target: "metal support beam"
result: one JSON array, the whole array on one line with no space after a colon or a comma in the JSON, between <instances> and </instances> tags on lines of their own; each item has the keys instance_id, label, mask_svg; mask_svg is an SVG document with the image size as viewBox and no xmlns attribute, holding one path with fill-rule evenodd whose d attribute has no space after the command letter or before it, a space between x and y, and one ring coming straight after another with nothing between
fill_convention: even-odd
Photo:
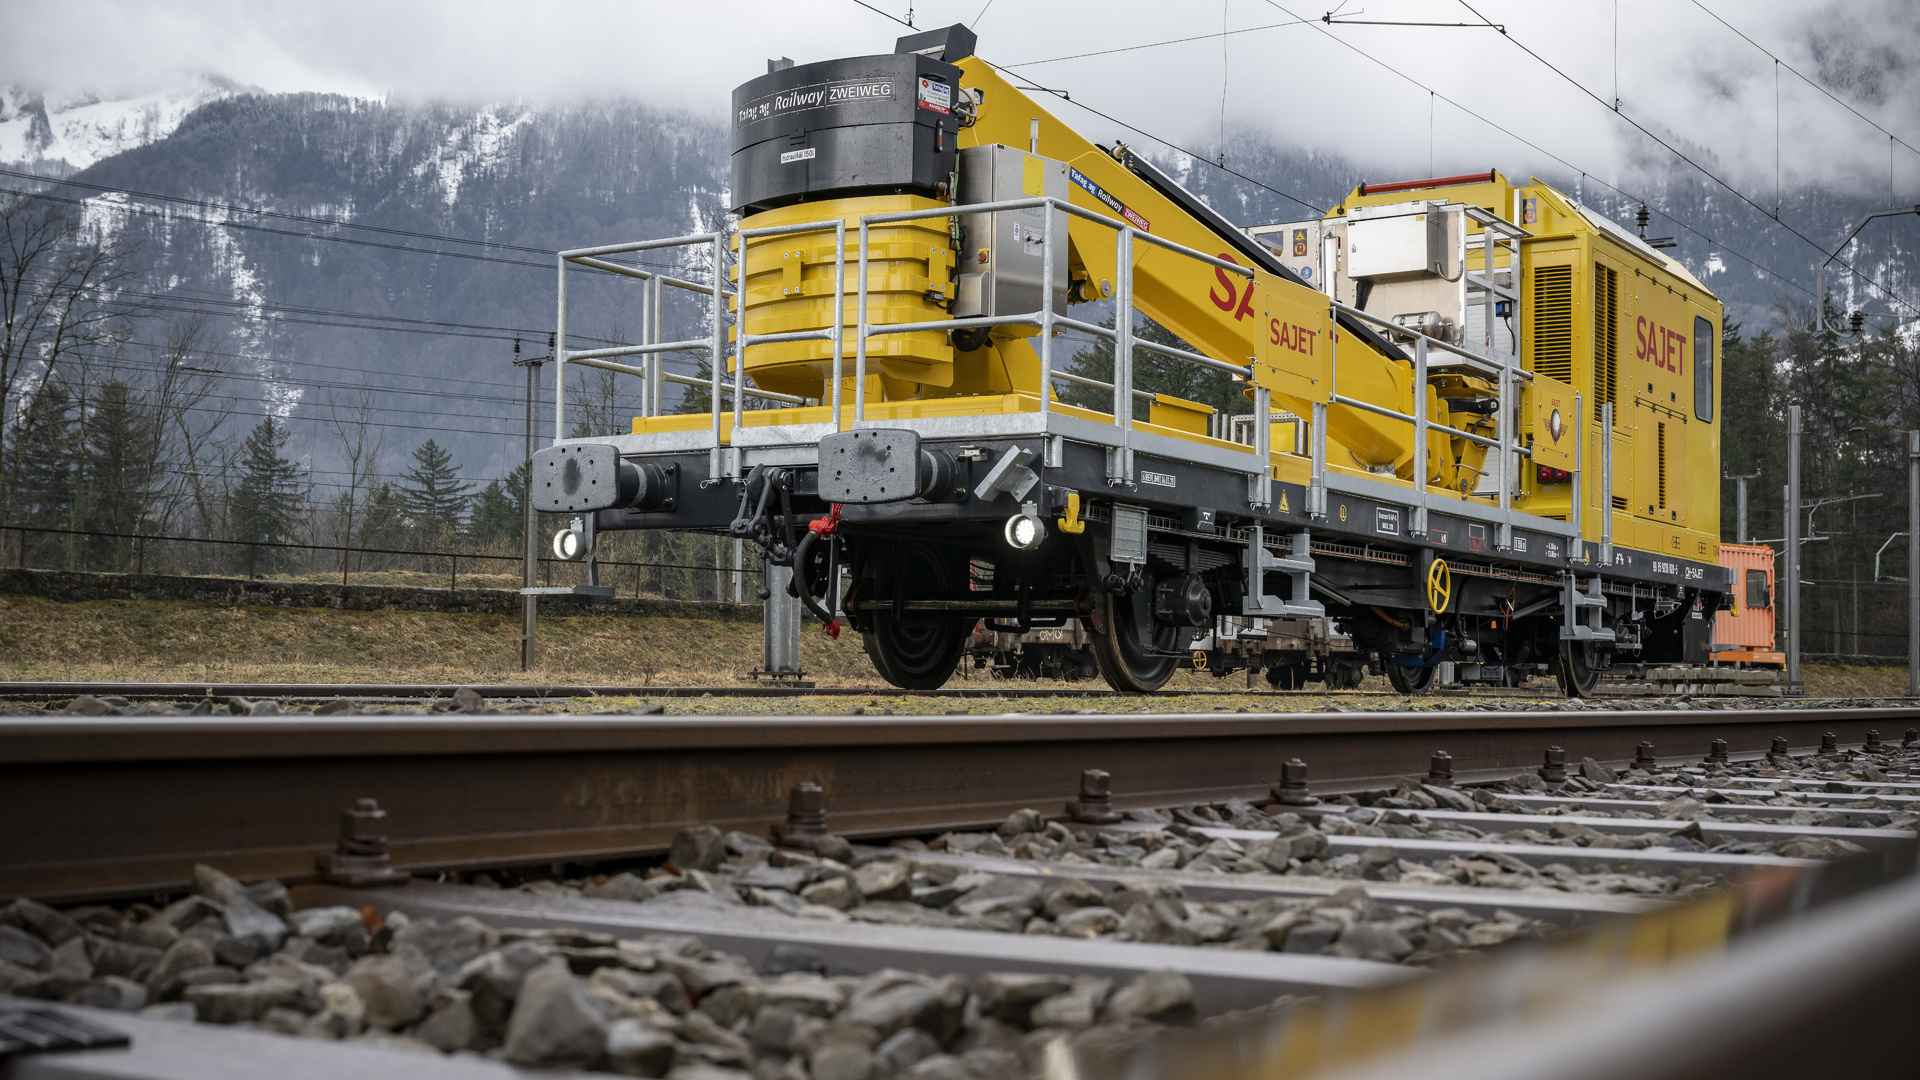
<instances>
[{"instance_id":1,"label":"metal support beam","mask_svg":"<svg viewBox=\"0 0 1920 1080\"><path fill-rule=\"evenodd\" d=\"M535 452L539 398L539 369L543 361L538 358L524 360L518 359L519 344L516 340L515 347L516 355L515 364L526 369L527 386L525 408L525 472L521 496L524 515L524 587L530 590L538 586L538 555L540 548L537 519L532 500L532 473L531 460ZM523 630L521 648L521 669L530 672L536 663L538 595L522 592Z\"/></svg>"},{"instance_id":2,"label":"metal support beam","mask_svg":"<svg viewBox=\"0 0 1920 1080\"><path fill-rule=\"evenodd\" d=\"M1800 633L1801 629L1800 562L1800 504L1801 481L1800 442L1802 431L1802 407L1796 404L1788 408L1788 473L1785 491L1785 547L1784 558L1787 580L1785 588L1777 590L1785 605L1787 628L1786 653L1788 687L1798 687L1800 683Z\"/></svg>"},{"instance_id":3,"label":"metal support beam","mask_svg":"<svg viewBox=\"0 0 1920 1080\"><path fill-rule=\"evenodd\" d=\"M761 674L771 678L798 678L803 674L799 653L801 622L801 601L787 591L793 575L792 568L765 562L764 566L767 595L763 607L763 665Z\"/></svg>"},{"instance_id":4,"label":"metal support beam","mask_svg":"<svg viewBox=\"0 0 1920 1080\"><path fill-rule=\"evenodd\" d=\"M1920 430L1909 432L1909 559L1908 576L1909 632L1909 697L1920 697Z\"/></svg>"},{"instance_id":5,"label":"metal support beam","mask_svg":"<svg viewBox=\"0 0 1920 1080\"><path fill-rule=\"evenodd\" d=\"M1614 403L1602 403L1600 432L1601 444L1601 495L1600 499L1601 521L1601 562L1603 566L1611 566L1613 559L1612 543L1613 525L1613 494L1614 490L1613 457Z\"/></svg>"}]
</instances>

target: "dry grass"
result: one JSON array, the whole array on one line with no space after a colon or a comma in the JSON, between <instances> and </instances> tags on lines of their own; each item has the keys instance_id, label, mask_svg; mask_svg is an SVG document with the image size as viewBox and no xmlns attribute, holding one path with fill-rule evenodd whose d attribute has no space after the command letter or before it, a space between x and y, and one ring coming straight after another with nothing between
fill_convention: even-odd
<instances>
[{"instance_id":1,"label":"dry grass","mask_svg":"<svg viewBox=\"0 0 1920 1080\"><path fill-rule=\"evenodd\" d=\"M518 616L398 612L361 612L166 601L98 601L64 604L33 597L0 596L0 679L23 681L565 683L715 687L747 684L761 657L760 631L755 622L666 617L543 617L540 624L540 665L532 672L520 672ZM1183 670L1169 686L1190 697L1101 703L1101 709L1205 710L1394 707L1408 702L1391 694L1384 679L1369 677L1358 695L1249 695L1244 673L1223 677ZM940 712L961 702L901 696L876 675L855 633L832 640L810 624L802 638L803 665L819 686L872 688L868 708ZM1903 668L1808 665L1805 672L1809 697L1892 697L1905 692ZM756 711L809 712L850 707L845 697L754 703L731 697L708 706L681 698L674 711ZM949 686L977 688L1100 687L1101 683L1007 680L964 666ZM970 711L996 711L990 701L966 703ZM1005 708L1059 708L1059 700ZM1550 694L1552 683L1538 679L1533 685Z\"/></svg>"}]
</instances>

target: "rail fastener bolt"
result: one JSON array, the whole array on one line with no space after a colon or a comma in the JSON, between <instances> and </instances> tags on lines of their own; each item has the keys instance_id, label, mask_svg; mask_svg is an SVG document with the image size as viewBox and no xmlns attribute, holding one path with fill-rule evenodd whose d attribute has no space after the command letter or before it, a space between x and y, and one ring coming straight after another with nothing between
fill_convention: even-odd
<instances>
[{"instance_id":1,"label":"rail fastener bolt","mask_svg":"<svg viewBox=\"0 0 1920 1080\"><path fill-rule=\"evenodd\" d=\"M1772 737L1769 753L1769 757L1789 757L1788 741L1786 737L1777 735Z\"/></svg>"},{"instance_id":2,"label":"rail fastener bolt","mask_svg":"<svg viewBox=\"0 0 1920 1080\"><path fill-rule=\"evenodd\" d=\"M830 833L826 826L825 797L823 787L814 781L803 781L790 788L788 812L785 821L775 823L769 831L778 846L812 851L824 857L841 859L852 854L847 841Z\"/></svg>"},{"instance_id":3,"label":"rail fastener bolt","mask_svg":"<svg viewBox=\"0 0 1920 1080\"><path fill-rule=\"evenodd\" d=\"M1295 758L1283 763L1281 780L1272 790L1272 794L1281 805L1292 806L1314 805L1319 801L1309 794L1307 782L1308 765L1300 759Z\"/></svg>"},{"instance_id":4,"label":"rail fastener bolt","mask_svg":"<svg viewBox=\"0 0 1920 1080\"><path fill-rule=\"evenodd\" d=\"M1728 751L1728 745L1726 739L1713 739L1710 744L1709 752L1705 760L1709 764L1725 767L1729 764Z\"/></svg>"},{"instance_id":5,"label":"rail fastener bolt","mask_svg":"<svg viewBox=\"0 0 1920 1080\"><path fill-rule=\"evenodd\" d=\"M1820 753L1824 755L1836 754L1838 750L1837 736L1832 732L1823 733L1821 738Z\"/></svg>"},{"instance_id":6,"label":"rail fastener bolt","mask_svg":"<svg viewBox=\"0 0 1920 1080\"><path fill-rule=\"evenodd\" d=\"M1430 760L1429 772L1426 779L1427 784L1439 787L1452 787L1454 783L1451 755L1445 751L1435 751Z\"/></svg>"},{"instance_id":7,"label":"rail fastener bolt","mask_svg":"<svg viewBox=\"0 0 1920 1080\"><path fill-rule=\"evenodd\" d=\"M1112 824L1121 821L1121 816L1113 810L1111 803L1111 778L1109 773L1100 769L1087 769L1082 772L1078 798L1066 802L1066 811L1076 821L1088 824Z\"/></svg>"},{"instance_id":8,"label":"rail fastener bolt","mask_svg":"<svg viewBox=\"0 0 1920 1080\"><path fill-rule=\"evenodd\" d=\"M1863 747L1864 752L1868 754L1882 754L1886 752L1887 748L1878 730L1870 730L1866 733L1866 737Z\"/></svg>"},{"instance_id":9,"label":"rail fastener bolt","mask_svg":"<svg viewBox=\"0 0 1920 1080\"><path fill-rule=\"evenodd\" d=\"M1654 744L1649 741L1642 741L1636 745L1636 755L1633 762L1633 767L1642 771L1650 773L1656 771L1658 766L1654 751Z\"/></svg>"},{"instance_id":10,"label":"rail fastener bolt","mask_svg":"<svg viewBox=\"0 0 1920 1080\"><path fill-rule=\"evenodd\" d=\"M1911 749L1920 743L1920 729L1908 728L1905 732L1903 740L1903 749Z\"/></svg>"},{"instance_id":11,"label":"rail fastener bolt","mask_svg":"<svg viewBox=\"0 0 1920 1080\"><path fill-rule=\"evenodd\" d=\"M1552 746L1545 749L1543 766L1537 772L1543 780L1550 784L1559 784L1567 781L1566 754L1564 749L1558 746Z\"/></svg>"},{"instance_id":12,"label":"rail fastener bolt","mask_svg":"<svg viewBox=\"0 0 1920 1080\"><path fill-rule=\"evenodd\" d=\"M406 883L409 875L392 867L385 830L386 813L374 798L361 798L341 814L340 829L335 851L319 857L316 862L322 878L331 883L354 887L363 887Z\"/></svg>"}]
</instances>

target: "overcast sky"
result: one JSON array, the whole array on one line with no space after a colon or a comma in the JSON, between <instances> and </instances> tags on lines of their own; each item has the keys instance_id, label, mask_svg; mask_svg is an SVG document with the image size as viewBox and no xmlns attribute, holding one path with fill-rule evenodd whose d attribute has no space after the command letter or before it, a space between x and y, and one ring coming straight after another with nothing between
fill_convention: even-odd
<instances>
[{"instance_id":1,"label":"overcast sky","mask_svg":"<svg viewBox=\"0 0 1920 1080\"><path fill-rule=\"evenodd\" d=\"M1811 180L1868 194L1889 191L1889 138L1781 68L1775 112L1775 61L1715 20L1710 10L1916 147L1920 142L1920 0L1863 0L1837 4L1731 0L1619 0L1602 0L1577 4L1473 0L1479 14L1506 27L1510 40L1489 29L1320 24L1330 0L1196 0L1175 4L1120 0L912 0L915 25L973 24L982 56L1170 141L1211 148L1224 121L1408 176L1434 168L1443 173L1495 164L1512 173L1581 171L1618 179L1650 145L1625 122L1517 46L1523 44L1609 104L1618 90L1622 113L1703 151L1749 195L1771 196L1777 160L1785 185ZM523 0L336 0L326 3L10 0L0 50L0 81L61 93L142 93L207 72L276 91L315 90L416 99L561 101L591 95L625 95L721 118L732 86L763 72L770 55L806 60L888 51L902 27L850 0L526 4ZM1440 0L1350 0L1338 19L1478 22L1465 4ZM1891 161L1894 202L1920 202L1920 154L1895 146ZM1091 137L1139 139L1064 103L1057 111ZM1462 111L1479 113L1538 145L1529 148ZM905 18L909 0L873 0L874 6ZM1203 34L1200 40L1129 49Z\"/></svg>"}]
</instances>

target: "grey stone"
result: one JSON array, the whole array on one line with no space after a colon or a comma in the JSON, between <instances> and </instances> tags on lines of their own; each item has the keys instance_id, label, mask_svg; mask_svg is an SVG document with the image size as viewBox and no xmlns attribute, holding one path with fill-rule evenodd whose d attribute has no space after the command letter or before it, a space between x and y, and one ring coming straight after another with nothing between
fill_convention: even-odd
<instances>
[{"instance_id":1,"label":"grey stone","mask_svg":"<svg viewBox=\"0 0 1920 1080\"><path fill-rule=\"evenodd\" d=\"M304 1032L310 1036L337 1039L349 1038L360 1034L365 1026L365 1007L357 992L349 985L343 982L333 981L320 986L317 991L321 1006L320 1010L308 1019Z\"/></svg>"},{"instance_id":2,"label":"grey stone","mask_svg":"<svg viewBox=\"0 0 1920 1080\"><path fill-rule=\"evenodd\" d=\"M790 1004L769 1004L761 1007L748 1028L747 1035L750 1041L756 1048L769 1053L784 1054L791 1050L794 1037L803 1017L807 1015Z\"/></svg>"},{"instance_id":3,"label":"grey stone","mask_svg":"<svg viewBox=\"0 0 1920 1080\"><path fill-rule=\"evenodd\" d=\"M1584 757L1580 763L1579 774L1584 779L1597 784L1611 784L1617 781L1617 774L1611 769L1601 765L1590 757Z\"/></svg>"},{"instance_id":4,"label":"grey stone","mask_svg":"<svg viewBox=\"0 0 1920 1080\"><path fill-rule=\"evenodd\" d=\"M163 954L161 949L136 945L101 937L88 936L87 947L95 974L121 976L142 982L154 969Z\"/></svg>"},{"instance_id":5,"label":"grey stone","mask_svg":"<svg viewBox=\"0 0 1920 1080\"><path fill-rule=\"evenodd\" d=\"M589 978L590 983L609 987L630 998L644 998L656 1001L674 1014L685 1014L691 1007L690 999L684 986L676 976L667 972L645 973L610 967L595 971Z\"/></svg>"},{"instance_id":6,"label":"grey stone","mask_svg":"<svg viewBox=\"0 0 1920 1080\"><path fill-rule=\"evenodd\" d=\"M774 849L773 844L765 838L746 832L735 830L725 834L723 841L726 851L733 855L743 857L756 857L758 853L770 856Z\"/></svg>"},{"instance_id":7,"label":"grey stone","mask_svg":"<svg viewBox=\"0 0 1920 1080\"><path fill-rule=\"evenodd\" d=\"M592 1067L605 1052L609 1029L598 1008L586 994L584 985L557 960L533 968L525 974L507 1028L504 1050L506 1060L517 1065Z\"/></svg>"},{"instance_id":8,"label":"grey stone","mask_svg":"<svg viewBox=\"0 0 1920 1080\"><path fill-rule=\"evenodd\" d=\"M0 958L0 995L14 995L27 996L40 978L37 971Z\"/></svg>"},{"instance_id":9,"label":"grey stone","mask_svg":"<svg viewBox=\"0 0 1920 1080\"><path fill-rule=\"evenodd\" d=\"M292 932L320 943L345 949L357 944L357 951L364 951L367 938L364 918L358 909L346 906L329 906L295 911L288 920Z\"/></svg>"},{"instance_id":10,"label":"grey stone","mask_svg":"<svg viewBox=\"0 0 1920 1080\"><path fill-rule=\"evenodd\" d=\"M56 947L82 934L83 928L72 919L47 905L23 897L14 901L0 911L0 925L12 926L30 933L48 946Z\"/></svg>"},{"instance_id":11,"label":"grey stone","mask_svg":"<svg viewBox=\"0 0 1920 1080\"><path fill-rule=\"evenodd\" d=\"M673 1064L676 1049L674 1040L670 1034L631 1017L614 1022L608 1030L604 1046L604 1068L624 1075L646 1077L664 1077Z\"/></svg>"},{"instance_id":12,"label":"grey stone","mask_svg":"<svg viewBox=\"0 0 1920 1080\"><path fill-rule=\"evenodd\" d=\"M822 1046L811 1055L809 1063L812 1080L866 1080L873 1075L875 1064L875 1051L857 1043L840 1041L833 1041Z\"/></svg>"},{"instance_id":13,"label":"grey stone","mask_svg":"<svg viewBox=\"0 0 1920 1080\"><path fill-rule=\"evenodd\" d=\"M118 935L120 940L128 944L154 948L163 951L179 938L180 934L173 927L151 920L143 922L128 922L121 927Z\"/></svg>"},{"instance_id":14,"label":"grey stone","mask_svg":"<svg viewBox=\"0 0 1920 1080\"><path fill-rule=\"evenodd\" d=\"M733 1028L738 1020L753 1016L760 1005L759 988L756 982L741 982L722 986L701 998L698 1008L724 1027Z\"/></svg>"},{"instance_id":15,"label":"grey stone","mask_svg":"<svg viewBox=\"0 0 1920 1080\"><path fill-rule=\"evenodd\" d=\"M1030 1026L1029 1015L1034 1006L1047 998L1067 992L1072 984L1063 976L1004 973L988 973L975 977L974 992L980 1012L1006 1022L1024 1027Z\"/></svg>"},{"instance_id":16,"label":"grey stone","mask_svg":"<svg viewBox=\"0 0 1920 1080\"><path fill-rule=\"evenodd\" d=\"M1342 930L1337 924L1316 920L1310 920L1293 927L1287 932L1281 951L1290 953L1317 954L1333 943Z\"/></svg>"},{"instance_id":17,"label":"grey stone","mask_svg":"<svg viewBox=\"0 0 1920 1080\"><path fill-rule=\"evenodd\" d=\"M490 1041L473 1010L470 993L454 990L443 992L426 1018L414 1031L415 1037L444 1052L450 1053L459 1050L485 1050Z\"/></svg>"},{"instance_id":18,"label":"grey stone","mask_svg":"<svg viewBox=\"0 0 1920 1080\"><path fill-rule=\"evenodd\" d=\"M840 1017L842 1022L872 1028L883 1038L906 1026L917 1026L927 1030L943 1043L957 1031L967 996L966 981L957 975L937 980L901 982L863 997L856 997Z\"/></svg>"},{"instance_id":19,"label":"grey stone","mask_svg":"<svg viewBox=\"0 0 1920 1080\"><path fill-rule=\"evenodd\" d=\"M798 893L806 884L811 872L800 867L778 867L765 865L754 867L734 875L731 880L736 888L759 888Z\"/></svg>"},{"instance_id":20,"label":"grey stone","mask_svg":"<svg viewBox=\"0 0 1920 1080\"><path fill-rule=\"evenodd\" d=\"M701 1055L702 1059L719 1064L746 1064L752 1061L752 1047L744 1036L720 1026L707 1014L694 1010L679 1023L678 1034L683 1041L707 1048Z\"/></svg>"},{"instance_id":21,"label":"grey stone","mask_svg":"<svg viewBox=\"0 0 1920 1080\"><path fill-rule=\"evenodd\" d=\"M190 986L185 990L184 999L194 1006L199 1021L220 1024L232 1024L256 1020L273 1008L290 1008L306 1013L314 1003L297 984L281 979L268 979L260 982Z\"/></svg>"},{"instance_id":22,"label":"grey stone","mask_svg":"<svg viewBox=\"0 0 1920 1080\"><path fill-rule=\"evenodd\" d=\"M12 925L0 925L0 959L29 969L39 969L51 951L48 946L31 933Z\"/></svg>"},{"instance_id":23,"label":"grey stone","mask_svg":"<svg viewBox=\"0 0 1920 1080\"><path fill-rule=\"evenodd\" d=\"M367 956L355 962L341 979L358 993L365 1006L365 1020L368 1025L389 1030L396 1030L416 1021L423 1014L425 1002L413 974L399 958L392 956Z\"/></svg>"},{"instance_id":24,"label":"grey stone","mask_svg":"<svg viewBox=\"0 0 1920 1080\"><path fill-rule=\"evenodd\" d=\"M1035 1005L1030 1014L1030 1022L1035 1028L1052 1027L1080 1030L1093 1026L1112 988L1112 980L1093 976L1080 976L1074 978L1068 992L1051 997Z\"/></svg>"},{"instance_id":25,"label":"grey stone","mask_svg":"<svg viewBox=\"0 0 1920 1080\"><path fill-rule=\"evenodd\" d=\"M1338 953L1363 959L1387 962L1395 962L1414 952L1414 946L1392 926L1377 922L1362 922L1349 927L1341 934L1335 949Z\"/></svg>"},{"instance_id":26,"label":"grey stone","mask_svg":"<svg viewBox=\"0 0 1920 1080\"><path fill-rule=\"evenodd\" d=\"M904 858L888 858L869 862L854 870L854 884L861 897L868 900L909 900L912 891L911 876L911 864Z\"/></svg>"},{"instance_id":27,"label":"grey stone","mask_svg":"<svg viewBox=\"0 0 1920 1080\"><path fill-rule=\"evenodd\" d=\"M1104 1018L1109 1021L1123 1021L1141 1019L1165 1022L1182 1022L1191 1019L1193 1008L1193 987L1187 977L1177 971L1161 970L1141 974L1113 994L1104 1011Z\"/></svg>"},{"instance_id":28,"label":"grey stone","mask_svg":"<svg viewBox=\"0 0 1920 1080\"><path fill-rule=\"evenodd\" d=\"M733 1068L729 1068L702 1061L689 1061L675 1066L667 1075L667 1080L757 1080L754 1073Z\"/></svg>"},{"instance_id":29,"label":"grey stone","mask_svg":"<svg viewBox=\"0 0 1920 1080\"><path fill-rule=\"evenodd\" d=\"M137 1012L146 1006L148 997L145 987L138 982L116 975L108 975L92 979L77 991L63 995L62 1000L72 1004L117 1011Z\"/></svg>"},{"instance_id":30,"label":"grey stone","mask_svg":"<svg viewBox=\"0 0 1920 1080\"><path fill-rule=\"evenodd\" d=\"M756 979L755 972L738 957L722 954L715 954L706 958L696 958L672 955L659 956L659 965L680 979L695 996L703 995L721 986Z\"/></svg>"},{"instance_id":31,"label":"grey stone","mask_svg":"<svg viewBox=\"0 0 1920 1080\"><path fill-rule=\"evenodd\" d=\"M499 933L470 916L462 916L447 922L430 919L414 919L392 933L391 948L396 952L408 947L416 949L430 960L433 967L443 972L454 971L473 958L496 947L499 942Z\"/></svg>"},{"instance_id":32,"label":"grey stone","mask_svg":"<svg viewBox=\"0 0 1920 1080\"><path fill-rule=\"evenodd\" d=\"M1431 785L1422 785L1420 789L1435 801L1439 807L1460 812L1473 812L1478 808L1470 796L1454 788Z\"/></svg>"},{"instance_id":33,"label":"grey stone","mask_svg":"<svg viewBox=\"0 0 1920 1080\"><path fill-rule=\"evenodd\" d=\"M966 1066L960 1058L946 1054L939 1054L922 1060L911 1067L903 1074L906 1080L980 1080Z\"/></svg>"},{"instance_id":34,"label":"grey stone","mask_svg":"<svg viewBox=\"0 0 1920 1080\"><path fill-rule=\"evenodd\" d=\"M197 1011L190 1002L169 1002L149 1005L140 1010L138 1015L142 1018L167 1022L176 1022L191 1023L197 1019Z\"/></svg>"},{"instance_id":35,"label":"grey stone","mask_svg":"<svg viewBox=\"0 0 1920 1080\"><path fill-rule=\"evenodd\" d=\"M1098 889L1077 878L1069 878L1061 883L1048 894L1043 910L1046 915L1057 920L1068 911L1106 905L1106 896Z\"/></svg>"},{"instance_id":36,"label":"grey stone","mask_svg":"<svg viewBox=\"0 0 1920 1080\"><path fill-rule=\"evenodd\" d=\"M215 922L223 924L224 911L221 906L201 896L193 895L179 900L154 914L149 921L169 928L182 934L204 923Z\"/></svg>"},{"instance_id":37,"label":"grey stone","mask_svg":"<svg viewBox=\"0 0 1920 1080\"><path fill-rule=\"evenodd\" d=\"M295 936L289 938L277 954L299 962L325 967L337 974L344 973L352 961L350 954L345 950L334 946L322 944L309 937Z\"/></svg>"},{"instance_id":38,"label":"grey stone","mask_svg":"<svg viewBox=\"0 0 1920 1080\"><path fill-rule=\"evenodd\" d=\"M94 716L106 715L119 711L109 706L91 694L81 694L72 699L66 707L64 711L70 714Z\"/></svg>"},{"instance_id":39,"label":"grey stone","mask_svg":"<svg viewBox=\"0 0 1920 1080\"><path fill-rule=\"evenodd\" d=\"M194 867L195 890L202 896L220 905L224 910L226 926L233 937L260 943L261 951L268 952L277 949L289 934L288 923L252 899L236 880L212 867L202 864Z\"/></svg>"},{"instance_id":40,"label":"grey stone","mask_svg":"<svg viewBox=\"0 0 1920 1080\"><path fill-rule=\"evenodd\" d=\"M215 960L212 948L200 939L182 937L166 950L146 979L151 999L164 1001L176 996L173 984L188 971L213 967Z\"/></svg>"},{"instance_id":41,"label":"grey stone","mask_svg":"<svg viewBox=\"0 0 1920 1080\"><path fill-rule=\"evenodd\" d=\"M832 877L809 885L801 890L801 896L806 902L844 911L852 907L856 899L856 890L850 882L841 877Z\"/></svg>"},{"instance_id":42,"label":"grey stone","mask_svg":"<svg viewBox=\"0 0 1920 1080\"><path fill-rule=\"evenodd\" d=\"M875 1063L883 1074L904 1072L916 1064L941 1052L941 1045L932 1035L917 1027L908 1027L883 1040L873 1052Z\"/></svg>"},{"instance_id":43,"label":"grey stone","mask_svg":"<svg viewBox=\"0 0 1920 1080\"><path fill-rule=\"evenodd\" d=\"M585 886L582 891L583 895L590 898L630 901L644 901L660 895L661 889L630 872L621 872L602 882Z\"/></svg>"},{"instance_id":44,"label":"grey stone","mask_svg":"<svg viewBox=\"0 0 1920 1080\"><path fill-rule=\"evenodd\" d=\"M818 975L807 973L793 973L764 982L759 989L761 1000L768 1004L785 1005L805 1014L820 1017L829 1017L839 1010L846 1000L846 993L832 981Z\"/></svg>"},{"instance_id":45,"label":"grey stone","mask_svg":"<svg viewBox=\"0 0 1920 1080\"><path fill-rule=\"evenodd\" d=\"M997 828L996 832L1001 838L1011 839L1026 833L1037 833L1045 830L1046 824L1045 817L1036 810L1028 808L1015 811Z\"/></svg>"},{"instance_id":46,"label":"grey stone","mask_svg":"<svg viewBox=\"0 0 1920 1080\"><path fill-rule=\"evenodd\" d=\"M292 906L290 894L285 886L277 880L268 879L243 887L243 893L249 900L283 920L287 919L292 913Z\"/></svg>"},{"instance_id":47,"label":"grey stone","mask_svg":"<svg viewBox=\"0 0 1920 1080\"><path fill-rule=\"evenodd\" d=\"M451 703L455 711L468 712L477 712L483 710L485 706L485 699L478 691L470 687L461 687L454 692L451 698Z\"/></svg>"},{"instance_id":48,"label":"grey stone","mask_svg":"<svg viewBox=\"0 0 1920 1080\"><path fill-rule=\"evenodd\" d=\"M725 859L724 835L715 826L699 825L681 831L673 839L668 861L675 868L683 872L689 870L715 871Z\"/></svg>"},{"instance_id":49,"label":"grey stone","mask_svg":"<svg viewBox=\"0 0 1920 1080\"><path fill-rule=\"evenodd\" d=\"M469 991L475 1015L490 1034L498 1035L504 1031L522 982L528 971L545 963L548 958L539 947L529 942L517 942L484 954L468 962L450 979L452 986Z\"/></svg>"}]
</instances>

